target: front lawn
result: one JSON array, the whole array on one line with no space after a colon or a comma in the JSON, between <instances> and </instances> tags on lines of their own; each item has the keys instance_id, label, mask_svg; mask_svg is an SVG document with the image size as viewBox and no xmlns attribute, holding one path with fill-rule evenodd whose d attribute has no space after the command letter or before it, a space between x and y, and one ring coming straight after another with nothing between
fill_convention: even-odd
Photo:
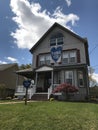
<instances>
[{"instance_id":1,"label":"front lawn","mask_svg":"<svg viewBox=\"0 0 98 130\"><path fill-rule=\"evenodd\" d=\"M61 102L57 102L53 101L54 102L36 102L28 103L27 107L26 105L25 107L24 103L16 104L0 104L0 130L97 130L98 128L98 104L86 103Z\"/></svg>"}]
</instances>

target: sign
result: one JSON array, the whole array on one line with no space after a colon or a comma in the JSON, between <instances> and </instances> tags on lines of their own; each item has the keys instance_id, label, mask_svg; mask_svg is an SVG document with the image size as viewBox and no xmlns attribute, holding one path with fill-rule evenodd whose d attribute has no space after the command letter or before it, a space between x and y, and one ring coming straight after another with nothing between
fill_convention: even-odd
<instances>
[{"instance_id":1,"label":"sign","mask_svg":"<svg viewBox=\"0 0 98 130\"><path fill-rule=\"evenodd\" d=\"M25 80L23 81L23 85L26 89L25 100L25 105L27 105L27 101L28 91L29 86L31 85L31 81L29 80Z\"/></svg>"},{"instance_id":2,"label":"sign","mask_svg":"<svg viewBox=\"0 0 98 130\"><path fill-rule=\"evenodd\" d=\"M31 83L31 81L29 80L25 80L23 81L23 85L25 88L29 88L29 87Z\"/></svg>"},{"instance_id":3,"label":"sign","mask_svg":"<svg viewBox=\"0 0 98 130\"><path fill-rule=\"evenodd\" d=\"M55 60L53 61L58 62L61 57L62 49L62 47L60 46L56 47L52 47L51 50L51 54L52 60Z\"/></svg>"}]
</instances>

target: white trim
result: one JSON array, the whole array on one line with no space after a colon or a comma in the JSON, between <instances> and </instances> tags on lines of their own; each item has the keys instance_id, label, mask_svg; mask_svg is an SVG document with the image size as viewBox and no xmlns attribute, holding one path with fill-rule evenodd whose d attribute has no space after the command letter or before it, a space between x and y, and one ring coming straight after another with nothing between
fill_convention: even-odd
<instances>
[{"instance_id":1,"label":"white trim","mask_svg":"<svg viewBox=\"0 0 98 130\"><path fill-rule=\"evenodd\" d=\"M40 72L47 71L52 71L53 69L53 68L46 66L42 66L44 67L41 67L37 69L36 68L36 72Z\"/></svg>"}]
</instances>

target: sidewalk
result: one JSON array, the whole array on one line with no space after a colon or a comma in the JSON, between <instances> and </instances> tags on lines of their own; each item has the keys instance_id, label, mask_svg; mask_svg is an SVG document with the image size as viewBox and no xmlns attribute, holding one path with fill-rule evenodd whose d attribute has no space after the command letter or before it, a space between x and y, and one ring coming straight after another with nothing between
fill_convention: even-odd
<instances>
[{"instance_id":1,"label":"sidewalk","mask_svg":"<svg viewBox=\"0 0 98 130\"><path fill-rule=\"evenodd\" d=\"M25 101L15 101L17 102L11 101L12 102L8 101L10 102L0 102L0 104L12 104L21 103L25 103ZM37 102L35 101L27 101L27 103L30 102Z\"/></svg>"}]
</instances>

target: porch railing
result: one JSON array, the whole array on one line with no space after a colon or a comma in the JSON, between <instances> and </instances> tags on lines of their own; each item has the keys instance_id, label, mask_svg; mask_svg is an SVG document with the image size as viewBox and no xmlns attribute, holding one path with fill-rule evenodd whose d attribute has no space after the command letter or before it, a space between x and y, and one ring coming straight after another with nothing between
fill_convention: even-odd
<instances>
[{"instance_id":1,"label":"porch railing","mask_svg":"<svg viewBox=\"0 0 98 130\"><path fill-rule=\"evenodd\" d=\"M25 91L26 91L25 87L22 85L21 85L17 86L17 88L15 94L15 95L19 96L17 95L23 95L24 94L25 96ZM29 89L28 87L28 94L30 100L31 98L36 92L36 85L32 85L32 87L31 85Z\"/></svg>"},{"instance_id":2,"label":"porch railing","mask_svg":"<svg viewBox=\"0 0 98 130\"><path fill-rule=\"evenodd\" d=\"M28 90L29 99L31 99L31 98L36 92L36 85L34 85L30 86L30 88Z\"/></svg>"}]
</instances>

